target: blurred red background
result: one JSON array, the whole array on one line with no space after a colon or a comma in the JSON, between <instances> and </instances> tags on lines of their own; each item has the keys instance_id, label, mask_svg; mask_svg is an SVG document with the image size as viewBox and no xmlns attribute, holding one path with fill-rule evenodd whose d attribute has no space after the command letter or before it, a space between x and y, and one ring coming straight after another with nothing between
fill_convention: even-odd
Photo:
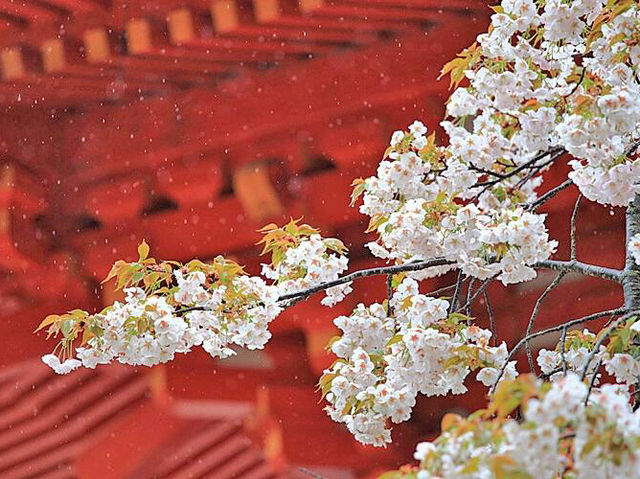
<instances>
[{"instance_id":1,"label":"blurred red background","mask_svg":"<svg viewBox=\"0 0 640 479\"><path fill-rule=\"evenodd\" d=\"M274 338L263 351L241 353L233 359L216 361L197 350L165 366L150 369L112 366L57 377L37 360L51 349L43 334L31 334L44 315L78 307L92 311L115 300L109 285L99 283L115 259L134 259L137 243L146 238L155 257L182 260L226 254L258 273L257 229L266 223L300 217L349 245L352 268L374 265L364 250L366 221L348 205L351 179L372 174L393 130L403 128L417 118L437 131L447 95L447 81L436 81L441 66L487 27L490 8L481 0L0 0L0 262L0 478L216 478L325 477L329 479L369 477L410 460L415 441L435 435L441 414L453 410L471 411L484 400L480 388L461 399L439 398L420 401L411 422L394 428L394 445L382 450L360 446L323 412L315 386L322 369L333 361L323 346L336 332L331 320L359 303L382 299L385 280L367 279L346 301L330 311L312 299L286 312L273 325ZM582 211L580 255L611 266L621 265L619 212L587 207ZM539 280L507 290L496 284L489 290L504 336L510 340L549 276L543 274ZM617 301L619 294L596 280L568 281L570 294L580 302L561 302L568 289L551 294L552 311L544 310L538 323L549 323L560 315L575 314ZM550 227L557 239L566 240L567 226L562 220L576 195L568 189L550 203ZM448 284L446 278L433 281L433 286Z\"/></svg>"}]
</instances>

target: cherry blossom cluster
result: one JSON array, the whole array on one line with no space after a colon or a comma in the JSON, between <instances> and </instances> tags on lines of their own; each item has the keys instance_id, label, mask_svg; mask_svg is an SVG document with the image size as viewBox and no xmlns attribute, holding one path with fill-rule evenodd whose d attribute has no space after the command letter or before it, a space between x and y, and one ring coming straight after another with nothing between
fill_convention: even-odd
<instances>
[{"instance_id":1,"label":"cherry blossom cluster","mask_svg":"<svg viewBox=\"0 0 640 479\"><path fill-rule=\"evenodd\" d=\"M335 280L347 269L346 248L338 239L322 238L316 229L292 220L282 228L272 225L263 228L264 253L271 253L271 262L262 266L265 278L246 275L238 264L218 256L211 264L195 260L184 265L176 262L159 262L148 257L149 247L144 241L139 247L139 259L136 263L117 262L106 280L117 278L117 288L124 288L125 298L94 315L78 310L62 315L51 315L44 320L40 328L48 327L49 335L63 336L53 354L45 355L42 360L60 374L68 373L81 365L90 368L116 360L124 364L151 366L173 360L176 353L187 353L194 347L201 346L213 357L225 358L235 353L233 347L262 348L271 337L268 327L286 305L281 298L320 284ZM331 306L340 301L351 291L350 283L327 288L323 304Z\"/></svg>"},{"instance_id":2,"label":"cherry blossom cluster","mask_svg":"<svg viewBox=\"0 0 640 479\"><path fill-rule=\"evenodd\" d=\"M599 366L603 365L606 372L614 378L616 382L624 385L628 388L636 388L640 379L640 321L636 321L634 317L629 324L624 325L611 333L608 345L601 345L597 351L593 352L596 343L597 335L587 330L569 332L563 344L562 342L553 350L541 349L538 353L537 362L543 372L552 382L565 376L567 371L574 372L578 374L582 373L591 357L585 376L589 381L593 380L594 384L598 384L600 380Z\"/></svg>"},{"instance_id":3,"label":"cherry blossom cluster","mask_svg":"<svg viewBox=\"0 0 640 479\"><path fill-rule=\"evenodd\" d=\"M464 393L468 390L463 383L471 370L480 369L476 378L489 387L497 381L498 369L507 358L506 344L495 347L489 345L491 332L468 323L471 319L457 313L449 313L450 302L420 294L417 281L405 277L387 305L376 303L368 307L360 304L349 317L343 316L336 318L334 322L344 333L330 347L339 358L330 369L325 370L320 384L329 404L326 409L333 420L344 423L359 441L366 444L383 445L391 441L389 422L398 423L408 420L419 393L429 396ZM504 378L516 377L515 362L511 362Z\"/></svg>"},{"instance_id":4,"label":"cherry blossom cluster","mask_svg":"<svg viewBox=\"0 0 640 479\"><path fill-rule=\"evenodd\" d=\"M368 178L358 185L356 194L363 193L363 202L359 211L371 217L371 228L378 232L379 239L367 245L374 255L384 259L405 262L443 257L450 260L466 274L481 279L497 277L504 285L533 279L537 275L531 266L540 261L548 259L555 250L557 242L550 239L544 223L545 216L532 213L514 203L499 208L489 200L496 197L485 195L479 203L461 203L470 193L479 176L458 160L446 160L447 150L429 144L423 135L427 131L420 122L414 122L407 132L398 131L393 135L387 157L379 166L375 177ZM431 274L439 274L450 269L441 267L432 269ZM421 149L417 150L415 144L418 139Z\"/></svg>"},{"instance_id":5,"label":"cherry blossom cluster","mask_svg":"<svg viewBox=\"0 0 640 479\"><path fill-rule=\"evenodd\" d=\"M564 343L558 345L557 349L549 350L542 348L538 353L537 362L541 369L542 373L552 381L556 380L565 376L567 371L573 372L577 374L581 373L585 367L590 354L593 350L596 338L595 334L585 328L583 331L572 331L567 334ZM591 361L587 375L590 379L595 374L597 374L596 367L606 356L606 350L601 346L601 350L596 353Z\"/></svg>"},{"instance_id":6,"label":"cherry blossom cluster","mask_svg":"<svg viewBox=\"0 0 640 479\"><path fill-rule=\"evenodd\" d=\"M640 412L631 410L629 395L623 387L608 384L593 390L585 406L589 386L572 373L548 386L527 376L511 382L501 383L487 410L479 411L465 419L451 414L443 420L443 432L435 441L418 444L414 457L421 462L419 468L406 471L408 476L420 479L449 479L465 477L483 478L506 477L553 479L559 478L588 479L604 479L614 477L636 477L640 454L637 445L640 440ZM520 421L508 418L508 414L519 407L522 417Z\"/></svg>"},{"instance_id":7,"label":"cherry blossom cluster","mask_svg":"<svg viewBox=\"0 0 640 479\"><path fill-rule=\"evenodd\" d=\"M324 239L318 234L313 234L307 237L302 237L297 245L286 249L283 258L274 266L263 264L262 274L267 278L276 282L279 290L282 294L288 294L298 292L320 284L336 280L348 267L348 259L346 255L331 251L332 246L342 253L344 247L334 239ZM321 301L322 305L333 306L343 300L345 296L352 291L351 283L325 289L326 296Z\"/></svg>"},{"instance_id":8,"label":"cherry blossom cluster","mask_svg":"<svg viewBox=\"0 0 640 479\"><path fill-rule=\"evenodd\" d=\"M637 2L608 2L604 0L549 0L541 3L531 0L504 0L491 18L491 29L478 37L478 42L446 67L456 84L466 77L469 86L454 90L447 107L449 119L442 123L450 138L449 152L456 158L483 171L505 174L514 169L532 163L517 175L524 184L532 168L548 160L543 153L557 148L568 152L575 158L570 163L574 171L569 175L587 198L606 204L627 205L639 190L640 168L638 161L629 159L627 153L639 136L640 112L640 92L637 74L640 56L640 39L637 34L640 23L640 8ZM523 192L523 198L532 195L530 188Z\"/></svg>"},{"instance_id":9,"label":"cherry blossom cluster","mask_svg":"<svg viewBox=\"0 0 640 479\"><path fill-rule=\"evenodd\" d=\"M281 308L277 303L279 293L276 287L267 285L260 277L238 276L227 285L207 287L205 273L200 271L183 274L179 269L173 273L177 284L169 295L147 295L144 289L134 287L125 289L126 296L123 302L118 301L98 314L87 316L82 319L91 334L84 344L74 350L78 359L70 358L61 363L57 355L50 354L43 357L43 361L62 375L81 365L93 369L99 364L106 364L116 360L125 364L151 366L173 360L176 353L186 353L196 346L201 346L213 357L227 357L234 354L233 345L255 349L262 348L271 336L267 328L269 324L280 313Z\"/></svg>"}]
</instances>

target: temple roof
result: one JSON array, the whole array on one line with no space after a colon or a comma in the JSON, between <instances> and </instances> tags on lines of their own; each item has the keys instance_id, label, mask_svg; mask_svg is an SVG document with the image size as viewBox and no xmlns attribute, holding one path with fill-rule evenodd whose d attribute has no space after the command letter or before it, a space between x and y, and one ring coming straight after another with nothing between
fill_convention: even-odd
<instances>
[{"instance_id":1,"label":"temple roof","mask_svg":"<svg viewBox=\"0 0 640 479\"><path fill-rule=\"evenodd\" d=\"M138 372L132 368L115 365L92 370L80 370L69 376L57 376L40 362L29 361L1 370L0 382L0 476L8 479L34 477L65 479L83 477L86 470L95 472L95 462L103 464L102 477L128 477L133 479L195 477L219 479L237 477L260 479L273 479L284 476L267 463L262 453L244 433L244 423L252 410L250 403L233 401L200 401L196 403L184 401L159 401L154 392L156 376ZM107 458L116 454L112 461Z\"/></svg>"}]
</instances>

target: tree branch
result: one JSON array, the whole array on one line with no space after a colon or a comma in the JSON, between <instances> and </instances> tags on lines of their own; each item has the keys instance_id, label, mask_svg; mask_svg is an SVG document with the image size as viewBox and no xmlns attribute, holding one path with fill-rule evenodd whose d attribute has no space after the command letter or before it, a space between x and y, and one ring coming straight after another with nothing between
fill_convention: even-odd
<instances>
[{"instance_id":1,"label":"tree branch","mask_svg":"<svg viewBox=\"0 0 640 479\"><path fill-rule=\"evenodd\" d=\"M289 302L285 307L290 307L316 293L337 286L349 283L357 279L377 275L390 275L402 272L419 271L434 267L456 265L453 261L440 257L429 260L419 261L403 264L359 270L332 281L319 284L301 291L285 294L278 298L277 302ZM572 272L614 281L620 283L622 278L622 272L614 269L582 263L577 261L566 261L544 260L531 266L535 268L544 268L566 273ZM494 277L484 280L480 287L473 295L458 311L465 310L486 288ZM176 311L177 315L193 311L208 311L206 307L195 306L186 308Z\"/></svg>"},{"instance_id":2,"label":"tree branch","mask_svg":"<svg viewBox=\"0 0 640 479\"><path fill-rule=\"evenodd\" d=\"M630 310L640 309L640 265L637 264L634 256L630 250L629 245L633 238L640 233L640 195L636 195L631 203L627 208L626 214L625 267L622 276L622 281L626 307Z\"/></svg>"},{"instance_id":3,"label":"tree branch","mask_svg":"<svg viewBox=\"0 0 640 479\"><path fill-rule=\"evenodd\" d=\"M538 337L562 330L563 328L567 328L607 316L614 316L620 314L624 314L627 310L623 307L615 309L603 311L595 313L576 319L572 320L550 328L533 333L520 340L512 349L506 359L493 386L489 393L493 393L499 381L502 377L507 366L515 354L526 342Z\"/></svg>"},{"instance_id":4,"label":"tree branch","mask_svg":"<svg viewBox=\"0 0 640 479\"><path fill-rule=\"evenodd\" d=\"M393 294L393 276L394 275L391 274L387 275L387 314L389 317L393 316L393 309L391 305L391 301Z\"/></svg>"},{"instance_id":5,"label":"tree branch","mask_svg":"<svg viewBox=\"0 0 640 479\"><path fill-rule=\"evenodd\" d=\"M603 357L601 356L598 360L598 361L595 367L594 372L590 380L588 389L584 401L584 405L587 406L589 398L595 384L596 379L598 374L598 370L599 370L603 361Z\"/></svg>"},{"instance_id":6,"label":"tree branch","mask_svg":"<svg viewBox=\"0 0 640 479\"><path fill-rule=\"evenodd\" d=\"M385 275L394 274L402 272L419 271L432 267L452 265L455 263L440 257L435 259L424 261L419 261L398 265L383 267L378 267L356 271L338 279L324 283L315 286L298 292L286 294L279 297L277 301L282 301L310 296L315 293L337 286L349 283L356 279L366 277L377 275Z\"/></svg>"},{"instance_id":7,"label":"tree branch","mask_svg":"<svg viewBox=\"0 0 640 479\"><path fill-rule=\"evenodd\" d=\"M455 289L450 304L448 313L451 314L455 309L457 305L461 287L464 280L464 276L461 270L460 270L457 277Z\"/></svg>"},{"instance_id":8,"label":"tree branch","mask_svg":"<svg viewBox=\"0 0 640 479\"><path fill-rule=\"evenodd\" d=\"M473 289L476 279L477 278L471 278L471 280L469 281L466 298L466 308L465 313L467 316L471 316L471 300L473 293ZM483 291L486 292L486 289Z\"/></svg>"},{"instance_id":9,"label":"tree branch","mask_svg":"<svg viewBox=\"0 0 640 479\"><path fill-rule=\"evenodd\" d=\"M623 271L601 266L589 264L574 260L567 261L553 260L543 260L535 264L534 267L554 270L559 272L568 273L577 273L588 276L596 277L616 282L621 284Z\"/></svg>"}]
</instances>

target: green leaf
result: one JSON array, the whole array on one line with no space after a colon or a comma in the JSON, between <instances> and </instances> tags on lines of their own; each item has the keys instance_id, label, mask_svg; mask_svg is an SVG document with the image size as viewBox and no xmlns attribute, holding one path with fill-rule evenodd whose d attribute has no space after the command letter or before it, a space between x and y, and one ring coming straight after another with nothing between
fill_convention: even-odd
<instances>
[{"instance_id":1,"label":"green leaf","mask_svg":"<svg viewBox=\"0 0 640 479\"><path fill-rule=\"evenodd\" d=\"M336 252L342 255L346 252L348 251L348 250L342 241L336 238L328 238L323 240L327 248Z\"/></svg>"},{"instance_id":2,"label":"green leaf","mask_svg":"<svg viewBox=\"0 0 640 479\"><path fill-rule=\"evenodd\" d=\"M62 334L63 334L65 338L68 337L72 330L75 323L72 319L68 319L64 321L63 320L61 327Z\"/></svg>"},{"instance_id":3,"label":"green leaf","mask_svg":"<svg viewBox=\"0 0 640 479\"><path fill-rule=\"evenodd\" d=\"M479 470L479 466L481 461L481 457L475 456L477 457L472 457L467 463L461 472L464 474L471 474L476 472Z\"/></svg>"},{"instance_id":4,"label":"green leaf","mask_svg":"<svg viewBox=\"0 0 640 479\"><path fill-rule=\"evenodd\" d=\"M495 478L498 479L532 479L530 475L519 468L517 468L517 462L505 453L504 455L496 455L491 458L491 468Z\"/></svg>"},{"instance_id":5,"label":"green leaf","mask_svg":"<svg viewBox=\"0 0 640 479\"><path fill-rule=\"evenodd\" d=\"M331 389L332 382L335 377L337 377L337 373L326 373L319 379L318 388L322 391L321 401Z\"/></svg>"},{"instance_id":6,"label":"green leaf","mask_svg":"<svg viewBox=\"0 0 640 479\"><path fill-rule=\"evenodd\" d=\"M372 216L370 220L369 224L365 232L365 233L369 233L374 231L378 229L378 227L385 223L387 221L387 217L385 215L381 214L377 214L373 216Z\"/></svg>"},{"instance_id":7,"label":"green leaf","mask_svg":"<svg viewBox=\"0 0 640 479\"><path fill-rule=\"evenodd\" d=\"M397 471L388 471L378 476L378 479L414 479L416 476L413 472Z\"/></svg>"},{"instance_id":8,"label":"green leaf","mask_svg":"<svg viewBox=\"0 0 640 479\"><path fill-rule=\"evenodd\" d=\"M358 199L366 189L366 185L365 180L361 178L356 178L352 183L353 190L351 194L350 206L354 206Z\"/></svg>"}]
</instances>

